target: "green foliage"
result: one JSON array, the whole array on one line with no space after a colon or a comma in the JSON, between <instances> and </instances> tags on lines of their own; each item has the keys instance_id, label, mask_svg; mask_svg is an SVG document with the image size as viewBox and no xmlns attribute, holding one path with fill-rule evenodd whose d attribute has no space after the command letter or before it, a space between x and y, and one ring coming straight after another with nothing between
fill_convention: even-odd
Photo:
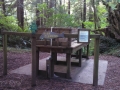
<instances>
[{"instance_id":1,"label":"green foliage","mask_svg":"<svg viewBox=\"0 0 120 90\"><path fill-rule=\"evenodd\" d=\"M94 39L92 39L90 40L89 49L89 55L94 55Z\"/></svg>"},{"instance_id":2,"label":"green foliage","mask_svg":"<svg viewBox=\"0 0 120 90\"><path fill-rule=\"evenodd\" d=\"M40 13L39 16L40 18L44 18L46 22L45 21L45 26L48 27L54 26L63 27L74 27L78 25L74 22L74 17L72 15L66 14L66 11L64 10L64 6L58 6L58 8L57 9L53 8L48 8L46 3L42 3L44 4L38 4L37 10L38 9Z\"/></svg>"},{"instance_id":3,"label":"green foliage","mask_svg":"<svg viewBox=\"0 0 120 90\"><path fill-rule=\"evenodd\" d=\"M30 32L29 28L27 27L29 26L25 26L24 29L23 29L18 26L18 22L16 18L12 16L4 16L1 12L0 15L0 30L14 31L19 32ZM13 36L9 36L8 43L8 45L14 47L14 46L21 47L25 47L29 44L30 47L29 41L30 40L25 38L24 40L22 37L15 36L17 37Z\"/></svg>"},{"instance_id":4,"label":"green foliage","mask_svg":"<svg viewBox=\"0 0 120 90\"><path fill-rule=\"evenodd\" d=\"M10 31L20 31L21 33L22 29L18 26L17 22L18 24L17 20L18 19L16 19L12 16L4 16L1 12L0 14L0 29L4 29Z\"/></svg>"},{"instance_id":5,"label":"green foliage","mask_svg":"<svg viewBox=\"0 0 120 90\"><path fill-rule=\"evenodd\" d=\"M104 27L108 26L107 15L107 11L105 6L101 4L97 6L97 12L98 10L97 14L99 18L100 29L101 28L106 28Z\"/></svg>"},{"instance_id":6,"label":"green foliage","mask_svg":"<svg viewBox=\"0 0 120 90\"><path fill-rule=\"evenodd\" d=\"M24 26L23 30L22 28L18 26L18 22L16 18L13 16L4 16L1 12L0 14L0 29L3 30L1 29L5 30L10 31L25 32L30 32L29 28L26 24L26 26Z\"/></svg>"},{"instance_id":7,"label":"green foliage","mask_svg":"<svg viewBox=\"0 0 120 90\"><path fill-rule=\"evenodd\" d=\"M26 24L22 30L22 32L32 32L29 30L29 26L27 25Z\"/></svg>"},{"instance_id":8,"label":"green foliage","mask_svg":"<svg viewBox=\"0 0 120 90\"><path fill-rule=\"evenodd\" d=\"M109 6L111 7L112 10L116 9L116 6L118 3L120 3L120 0L108 0L108 1L105 1L106 3L108 3ZM109 1L109 2L108 2Z\"/></svg>"},{"instance_id":9,"label":"green foliage","mask_svg":"<svg viewBox=\"0 0 120 90\"><path fill-rule=\"evenodd\" d=\"M120 43L119 43L114 39L108 37L102 36L100 38L100 53L109 52L112 48L117 47Z\"/></svg>"},{"instance_id":10,"label":"green foliage","mask_svg":"<svg viewBox=\"0 0 120 90\"><path fill-rule=\"evenodd\" d=\"M94 30L94 22L90 21L86 21L82 23L86 26L84 27L88 29Z\"/></svg>"},{"instance_id":11,"label":"green foliage","mask_svg":"<svg viewBox=\"0 0 120 90\"><path fill-rule=\"evenodd\" d=\"M100 26L97 28L106 28L107 25L108 27L107 15L107 11L105 7L106 6L104 6L101 4L97 6L97 14L98 20L97 24L99 24L96 26ZM94 28L95 26L94 19L94 17L92 21L90 21L88 20L82 23L86 26L84 27L92 30L96 29Z\"/></svg>"},{"instance_id":12,"label":"green foliage","mask_svg":"<svg viewBox=\"0 0 120 90\"><path fill-rule=\"evenodd\" d=\"M77 25L72 21L74 21L74 17L73 16L68 14L64 14L58 13L59 14L55 14L48 18L47 22L46 23L47 26L53 26L55 25L52 23L56 23L56 25L55 26L60 27L73 27Z\"/></svg>"},{"instance_id":13,"label":"green foliage","mask_svg":"<svg viewBox=\"0 0 120 90\"><path fill-rule=\"evenodd\" d=\"M45 18L43 19L47 20L48 16L52 14L50 13L53 13L53 8L48 8L47 4L45 3L41 3L43 4L37 4L37 10L39 11L39 15L38 18Z\"/></svg>"},{"instance_id":14,"label":"green foliage","mask_svg":"<svg viewBox=\"0 0 120 90\"><path fill-rule=\"evenodd\" d=\"M0 5L2 5L4 3L0 1Z\"/></svg>"},{"instance_id":15,"label":"green foliage","mask_svg":"<svg viewBox=\"0 0 120 90\"><path fill-rule=\"evenodd\" d=\"M116 56L120 57L120 42L118 46L117 44L117 46L110 49L109 52L106 52L107 54Z\"/></svg>"}]
</instances>

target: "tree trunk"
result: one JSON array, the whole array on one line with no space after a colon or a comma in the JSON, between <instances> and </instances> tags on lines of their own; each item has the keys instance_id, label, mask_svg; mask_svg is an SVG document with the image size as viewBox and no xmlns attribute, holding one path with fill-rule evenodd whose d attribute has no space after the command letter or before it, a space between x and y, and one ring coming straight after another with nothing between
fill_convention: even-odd
<instances>
[{"instance_id":1,"label":"tree trunk","mask_svg":"<svg viewBox=\"0 0 120 90\"><path fill-rule=\"evenodd\" d=\"M68 14L70 14L70 0L68 2Z\"/></svg>"},{"instance_id":2,"label":"tree trunk","mask_svg":"<svg viewBox=\"0 0 120 90\"><path fill-rule=\"evenodd\" d=\"M84 0L83 9L83 22L87 21L86 20L86 0ZM82 28L85 28L84 24L82 22Z\"/></svg>"},{"instance_id":3,"label":"tree trunk","mask_svg":"<svg viewBox=\"0 0 120 90\"><path fill-rule=\"evenodd\" d=\"M93 0L93 4L94 14L94 24L95 24L94 28L97 29L97 20L96 11L95 4L95 0Z\"/></svg>"},{"instance_id":4,"label":"tree trunk","mask_svg":"<svg viewBox=\"0 0 120 90\"><path fill-rule=\"evenodd\" d=\"M113 33L115 37L110 37L113 38L117 38L115 39L120 40L120 4L119 2L116 6L116 8L117 9L113 10L112 9L107 2L106 2L102 0L103 3L106 7L108 11L108 16L109 28L110 32L112 32Z\"/></svg>"},{"instance_id":5,"label":"tree trunk","mask_svg":"<svg viewBox=\"0 0 120 90\"><path fill-rule=\"evenodd\" d=\"M18 24L22 29L24 26L24 11L23 6L24 8L23 4L23 0L17 0L17 14Z\"/></svg>"},{"instance_id":6,"label":"tree trunk","mask_svg":"<svg viewBox=\"0 0 120 90\"><path fill-rule=\"evenodd\" d=\"M6 13L5 2L6 1L2 0L3 4L2 3L3 14L6 15Z\"/></svg>"}]
</instances>

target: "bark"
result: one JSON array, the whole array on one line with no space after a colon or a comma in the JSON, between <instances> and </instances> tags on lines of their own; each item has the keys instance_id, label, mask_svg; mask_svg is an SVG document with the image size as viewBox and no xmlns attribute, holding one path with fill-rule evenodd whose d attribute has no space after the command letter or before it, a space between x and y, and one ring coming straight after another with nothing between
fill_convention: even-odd
<instances>
[{"instance_id":1,"label":"bark","mask_svg":"<svg viewBox=\"0 0 120 90\"><path fill-rule=\"evenodd\" d=\"M70 0L68 2L68 14L70 14Z\"/></svg>"},{"instance_id":2,"label":"bark","mask_svg":"<svg viewBox=\"0 0 120 90\"><path fill-rule=\"evenodd\" d=\"M109 4L102 0L103 3L106 7L108 11L108 19L107 19L109 23L110 31L111 32L113 33L115 37L115 38L120 40L120 16L119 18L120 14L120 4L119 2L116 6L116 9L112 10L112 9L109 5ZM113 38L114 38L114 37L110 37Z\"/></svg>"},{"instance_id":3,"label":"bark","mask_svg":"<svg viewBox=\"0 0 120 90\"><path fill-rule=\"evenodd\" d=\"M84 0L83 11L83 22L87 21L86 20L86 0ZM84 24L82 22L82 28L85 28Z\"/></svg>"},{"instance_id":4,"label":"bark","mask_svg":"<svg viewBox=\"0 0 120 90\"><path fill-rule=\"evenodd\" d=\"M19 23L18 24L22 29L24 26L24 10L23 5L24 7L23 2L23 0L17 0L17 18Z\"/></svg>"},{"instance_id":5,"label":"bark","mask_svg":"<svg viewBox=\"0 0 120 90\"><path fill-rule=\"evenodd\" d=\"M6 13L5 2L6 1L2 0L3 4L2 3L3 14L6 15Z\"/></svg>"}]
</instances>

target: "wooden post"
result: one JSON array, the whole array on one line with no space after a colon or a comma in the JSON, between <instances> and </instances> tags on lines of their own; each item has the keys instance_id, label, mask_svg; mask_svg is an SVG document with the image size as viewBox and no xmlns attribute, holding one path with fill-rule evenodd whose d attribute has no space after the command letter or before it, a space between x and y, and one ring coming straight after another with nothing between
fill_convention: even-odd
<instances>
[{"instance_id":1,"label":"wooden post","mask_svg":"<svg viewBox=\"0 0 120 90\"><path fill-rule=\"evenodd\" d=\"M34 33L32 36L32 86L36 86L36 75L37 71L36 68L37 64L36 57L36 38Z\"/></svg>"},{"instance_id":2,"label":"wooden post","mask_svg":"<svg viewBox=\"0 0 120 90\"><path fill-rule=\"evenodd\" d=\"M7 75L7 34L4 34L3 37L3 52L4 56L3 59L4 57L4 61L3 64L4 62L3 71L3 75Z\"/></svg>"},{"instance_id":3,"label":"wooden post","mask_svg":"<svg viewBox=\"0 0 120 90\"><path fill-rule=\"evenodd\" d=\"M83 66L82 65L82 49L79 49L78 53L79 59L79 67Z\"/></svg>"},{"instance_id":4,"label":"wooden post","mask_svg":"<svg viewBox=\"0 0 120 90\"><path fill-rule=\"evenodd\" d=\"M54 64L57 64L57 52L54 52Z\"/></svg>"},{"instance_id":5,"label":"wooden post","mask_svg":"<svg viewBox=\"0 0 120 90\"><path fill-rule=\"evenodd\" d=\"M89 59L89 45L88 43L87 48L86 59Z\"/></svg>"},{"instance_id":6,"label":"wooden post","mask_svg":"<svg viewBox=\"0 0 120 90\"><path fill-rule=\"evenodd\" d=\"M97 38L96 37L95 42L94 49L95 47L94 52L94 64L93 77L93 86L97 86L98 84L98 74L99 60L99 38Z\"/></svg>"},{"instance_id":7,"label":"wooden post","mask_svg":"<svg viewBox=\"0 0 120 90\"><path fill-rule=\"evenodd\" d=\"M75 58L76 56L76 59L79 59L79 51L77 51L76 54Z\"/></svg>"},{"instance_id":8,"label":"wooden post","mask_svg":"<svg viewBox=\"0 0 120 90\"><path fill-rule=\"evenodd\" d=\"M67 77L68 79L71 78L71 71L70 73L71 67L71 54L69 53L66 54L67 66Z\"/></svg>"},{"instance_id":9,"label":"wooden post","mask_svg":"<svg viewBox=\"0 0 120 90\"><path fill-rule=\"evenodd\" d=\"M36 68L36 73L38 77L39 67L39 51L37 47L36 54L36 65L37 63Z\"/></svg>"},{"instance_id":10,"label":"wooden post","mask_svg":"<svg viewBox=\"0 0 120 90\"><path fill-rule=\"evenodd\" d=\"M51 52L51 54L50 65L51 69L50 67L50 73L51 75L49 76L53 77L54 75L54 64L56 60L57 62L56 58L57 60L57 56L56 52Z\"/></svg>"}]
</instances>

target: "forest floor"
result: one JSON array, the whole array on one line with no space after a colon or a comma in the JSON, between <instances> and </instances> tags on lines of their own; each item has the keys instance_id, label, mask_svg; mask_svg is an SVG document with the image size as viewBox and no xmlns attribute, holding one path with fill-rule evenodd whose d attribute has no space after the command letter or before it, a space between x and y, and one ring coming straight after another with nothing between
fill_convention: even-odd
<instances>
[{"instance_id":1,"label":"forest floor","mask_svg":"<svg viewBox=\"0 0 120 90\"><path fill-rule=\"evenodd\" d=\"M62 79L63 80L53 79L49 79L51 80L37 78L36 80L37 86L33 87L31 87L31 76L25 75L16 74L12 74L8 73L8 75L4 76L2 75L3 69L3 52L1 48L0 50L0 90L120 90L120 58L118 57L107 55L100 55L99 59L100 58L102 60L107 60L108 62L107 70L105 80L104 85L99 85L96 87L90 84L86 84L74 82L67 81ZM31 50L25 50L9 48L8 51L8 72L15 69L20 67L31 63ZM50 53L41 53L40 55L40 59L42 59L50 55L48 54ZM90 58L93 58L93 56L90 56Z\"/></svg>"}]
</instances>

